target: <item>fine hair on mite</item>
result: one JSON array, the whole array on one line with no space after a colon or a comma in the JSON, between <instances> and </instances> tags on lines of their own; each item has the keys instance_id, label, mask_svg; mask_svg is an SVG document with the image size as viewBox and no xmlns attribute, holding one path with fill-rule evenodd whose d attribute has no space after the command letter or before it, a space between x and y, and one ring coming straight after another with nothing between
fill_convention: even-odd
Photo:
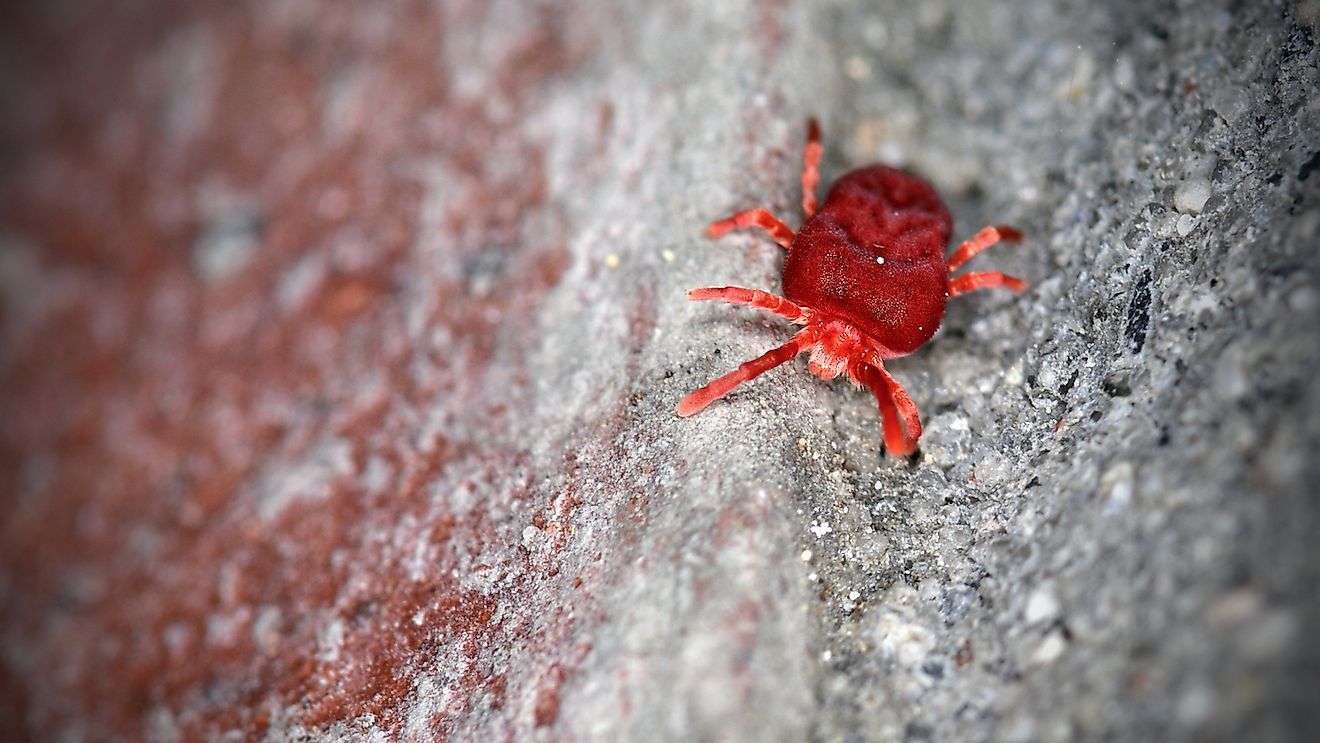
<instances>
[{"instance_id":1,"label":"fine hair on mite","mask_svg":"<svg viewBox=\"0 0 1320 743\"><path fill-rule=\"evenodd\" d=\"M1018 292L1027 286L1021 279L995 271L953 274L977 254L1001 241L1021 241L1023 234L1009 226L986 226L946 257L953 222L946 205L928 182L904 171L876 164L850 171L833 183L822 202L817 199L822 135L814 117L808 123L801 178L803 223L796 232L764 208L743 211L709 225L709 237L716 238L738 228L761 228L788 252L782 272L783 297L756 289L729 286L691 289L686 293L691 300L718 300L768 311L802 327L787 343L743 364L683 398L676 409L680 416L691 416L746 382L805 352L809 354L809 371L828 381L844 373L854 384L869 388L878 402L886 451L901 458L914 453L922 430L917 408L903 387L885 370L884 361L910 354L930 340L941 324L948 298L979 289L1002 286Z\"/></svg>"}]
</instances>

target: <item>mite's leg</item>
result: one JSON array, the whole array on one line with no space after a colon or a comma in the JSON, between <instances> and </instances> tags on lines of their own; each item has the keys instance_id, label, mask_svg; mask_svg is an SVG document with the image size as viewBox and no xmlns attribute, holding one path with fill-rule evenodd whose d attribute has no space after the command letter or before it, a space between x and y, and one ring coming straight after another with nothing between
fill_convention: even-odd
<instances>
[{"instance_id":1,"label":"mite's leg","mask_svg":"<svg viewBox=\"0 0 1320 743\"><path fill-rule=\"evenodd\" d=\"M820 128L816 119L813 117L808 120L808 133L803 156L803 169L801 178L802 188L802 206L804 214L804 218L808 219L816 213L818 205L817 194L817 188L819 181L819 164L822 152Z\"/></svg>"},{"instance_id":2,"label":"mite's leg","mask_svg":"<svg viewBox=\"0 0 1320 743\"><path fill-rule=\"evenodd\" d=\"M962 243L955 252L947 261L948 271L951 273L982 251L1003 240L1020 241L1024 235L1017 230L1008 226L986 226L970 239Z\"/></svg>"},{"instance_id":3,"label":"mite's leg","mask_svg":"<svg viewBox=\"0 0 1320 743\"><path fill-rule=\"evenodd\" d=\"M770 312L792 321L805 321L807 314L805 310L785 298L759 290L748 289L739 287L694 288L686 293L688 298L695 301L706 300L718 300L734 304L742 304Z\"/></svg>"},{"instance_id":4,"label":"mite's leg","mask_svg":"<svg viewBox=\"0 0 1320 743\"><path fill-rule=\"evenodd\" d=\"M976 272L962 275L951 279L949 283L949 296L952 297L979 289L1002 286L1009 288L1014 291L1021 291L1026 287L1026 283L1021 279L998 272Z\"/></svg>"},{"instance_id":5,"label":"mite's leg","mask_svg":"<svg viewBox=\"0 0 1320 743\"><path fill-rule=\"evenodd\" d=\"M881 367L863 363L855 368L854 375L871 389L880 407L886 449L891 454L898 457L908 456L914 451L922 430L916 406L901 385Z\"/></svg>"},{"instance_id":6,"label":"mite's leg","mask_svg":"<svg viewBox=\"0 0 1320 743\"><path fill-rule=\"evenodd\" d=\"M712 223L709 228L709 236L713 238L719 237L736 228L757 227L764 229L769 232L774 240L786 249L790 246L795 236L795 232L765 209L754 209L735 214L728 218Z\"/></svg>"},{"instance_id":7,"label":"mite's leg","mask_svg":"<svg viewBox=\"0 0 1320 743\"><path fill-rule=\"evenodd\" d=\"M748 381L773 368L795 357L812 346L817 341L817 331L812 327L807 327L800 331L787 343L739 366L736 370L717 379L690 394L678 404L677 413L684 417L691 416L729 392L741 383Z\"/></svg>"}]
</instances>

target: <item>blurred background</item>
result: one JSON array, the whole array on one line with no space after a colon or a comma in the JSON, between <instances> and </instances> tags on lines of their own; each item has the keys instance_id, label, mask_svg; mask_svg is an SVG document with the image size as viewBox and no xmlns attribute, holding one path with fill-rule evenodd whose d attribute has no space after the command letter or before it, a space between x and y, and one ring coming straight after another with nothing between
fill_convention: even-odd
<instances>
[{"instance_id":1,"label":"blurred background","mask_svg":"<svg viewBox=\"0 0 1320 743\"><path fill-rule=\"evenodd\" d=\"M250 2L57 1L0 8L0 740L1312 740L1317 734L1317 535L1320 173L1316 2L945 2L834 0L823 2ZM886 458L873 398L788 363L689 420L672 415L682 395L789 337L784 323L745 310L686 302L686 288L733 284L778 292L782 252L759 233L708 241L704 226L734 211L764 205L796 228L801 147L808 115L824 123L823 183L877 160L922 174L948 198L959 241L987 223L1017 225L1029 239L988 253L976 265L1028 278L1030 290L959 298L932 345L889 366L920 407L927 432L912 460Z\"/></svg>"}]
</instances>

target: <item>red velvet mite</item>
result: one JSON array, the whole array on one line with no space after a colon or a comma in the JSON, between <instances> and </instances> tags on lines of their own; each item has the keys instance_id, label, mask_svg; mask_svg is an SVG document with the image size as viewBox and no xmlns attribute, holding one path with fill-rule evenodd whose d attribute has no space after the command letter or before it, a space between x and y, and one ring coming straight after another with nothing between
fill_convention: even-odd
<instances>
[{"instance_id":1,"label":"red velvet mite","mask_svg":"<svg viewBox=\"0 0 1320 743\"><path fill-rule=\"evenodd\" d=\"M791 340L691 393L678 404L677 413L685 417L696 413L741 384L809 350L809 370L828 381L844 372L857 386L866 385L879 401L886 449L895 456L908 456L914 451L922 430L917 409L906 392L884 368L883 361L912 353L926 343L939 328L948 298L981 288L1004 286L1019 292L1027 285L1022 280L999 272L974 272L955 277L951 274L978 253L1002 240L1020 241L1022 234L1008 226L986 226L946 259L945 250L951 235L952 219L944 203L927 182L907 173L877 164L851 171L833 184L818 211L816 194L821 153L819 125L810 119L801 178L805 221L797 234L765 209L744 211L710 225L709 235L716 238L736 228L760 227L789 251L783 269L783 297L758 290L735 287L701 288L687 292L692 300L718 300L762 309L804 326Z\"/></svg>"}]
</instances>

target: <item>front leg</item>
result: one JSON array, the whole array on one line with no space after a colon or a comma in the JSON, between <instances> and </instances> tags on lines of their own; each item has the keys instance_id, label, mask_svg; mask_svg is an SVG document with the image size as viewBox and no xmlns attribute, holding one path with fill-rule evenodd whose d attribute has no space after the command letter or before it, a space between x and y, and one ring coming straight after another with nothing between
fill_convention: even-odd
<instances>
[{"instance_id":1,"label":"front leg","mask_svg":"<svg viewBox=\"0 0 1320 743\"><path fill-rule=\"evenodd\" d=\"M968 261L984 250L1002 241L1011 241L1016 242L1023 239L1022 233L1014 228L1004 225L998 226L988 226L982 229L970 239L961 243L953 255L948 258L947 263L948 272L952 273Z\"/></svg>"},{"instance_id":2,"label":"front leg","mask_svg":"<svg viewBox=\"0 0 1320 743\"><path fill-rule=\"evenodd\" d=\"M755 209L737 213L725 219L717 221L711 224L708 231L710 237L717 238L737 228L756 227L766 230L776 242L786 249L790 247L795 236L795 232L765 209Z\"/></svg>"},{"instance_id":3,"label":"front leg","mask_svg":"<svg viewBox=\"0 0 1320 743\"><path fill-rule=\"evenodd\" d=\"M979 289L1003 286L1008 288L1015 292L1019 292L1026 288L1026 282L1016 277L1010 276L1001 272L972 272L950 279L948 295L952 297Z\"/></svg>"}]
</instances>

